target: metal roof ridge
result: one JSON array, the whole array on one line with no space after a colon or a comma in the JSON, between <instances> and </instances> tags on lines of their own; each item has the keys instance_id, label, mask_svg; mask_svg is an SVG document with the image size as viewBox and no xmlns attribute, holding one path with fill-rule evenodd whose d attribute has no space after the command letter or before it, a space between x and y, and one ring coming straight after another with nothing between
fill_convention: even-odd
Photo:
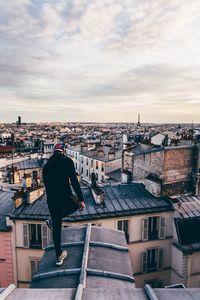
<instances>
[{"instance_id":1,"label":"metal roof ridge","mask_svg":"<svg viewBox=\"0 0 200 300\"><path fill-rule=\"evenodd\" d=\"M135 281L135 279L131 276L120 273L119 273L108 271L101 270L88 268L87 271L88 274L91 275L99 276L103 277L107 277L115 279L118 279L131 282L134 283Z\"/></svg>"},{"instance_id":2,"label":"metal roof ridge","mask_svg":"<svg viewBox=\"0 0 200 300\"><path fill-rule=\"evenodd\" d=\"M160 300L158 298L149 284L145 284L144 289L145 292L149 300Z\"/></svg>"},{"instance_id":3,"label":"metal roof ridge","mask_svg":"<svg viewBox=\"0 0 200 300\"><path fill-rule=\"evenodd\" d=\"M79 284L76 292L75 299L75 300L79 300L82 299L83 293L83 289L87 288L86 287L87 271L86 273L88 263L89 249L89 245L91 233L91 224L89 223L86 228L85 243L84 247L82 260L81 271L79 280Z\"/></svg>"},{"instance_id":4,"label":"metal roof ridge","mask_svg":"<svg viewBox=\"0 0 200 300\"><path fill-rule=\"evenodd\" d=\"M84 244L86 242L84 241L81 241L77 242L70 242L62 243L61 246L64 247L69 247L80 246ZM46 251L54 249L54 245L52 244L53 245L49 245L45 247L45 250L48 250Z\"/></svg>"},{"instance_id":5,"label":"metal roof ridge","mask_svg":"<svg viewBox=\"0 0 200 300\"><path fill-rule=\"evenodd\" d=\"M101 242L90 241L90 245L92 246L103 247L107 248L114 249L127 252L129 251L128 248L129 247L121 246L116 244Z\"/></svg>"},{"instance_id":6,"label":"metal roof ridge","mask_svg":"<svg viewBox=\"0 0 200 300\"><path fill-rule=\"evenodd\" d=\"M54 277L56 274L57 276L70 275L80 273L81 269L79 268L76 268L72 269L67 269L51 271L40 273L32 277L32 281L36 281L42 279L46 279Z\"/></svg>"}]
</instances>

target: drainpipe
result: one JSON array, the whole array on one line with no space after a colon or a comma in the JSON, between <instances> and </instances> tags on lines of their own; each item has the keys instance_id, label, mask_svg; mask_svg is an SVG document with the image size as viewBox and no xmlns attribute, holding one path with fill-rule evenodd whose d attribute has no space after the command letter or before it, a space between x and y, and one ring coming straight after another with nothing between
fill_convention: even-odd
<instances>
[{"instance_id":1,"label":"drainpipe","mask_svg":"<svg viewBox=\"0 0 200 300\"><path fill-rule=\"evenodd\" d=\"M186 287L189 288L190 287L191 273L191 261L192 255L188 255L187 262L187 276Z\"/></svg>"}]
</instances>

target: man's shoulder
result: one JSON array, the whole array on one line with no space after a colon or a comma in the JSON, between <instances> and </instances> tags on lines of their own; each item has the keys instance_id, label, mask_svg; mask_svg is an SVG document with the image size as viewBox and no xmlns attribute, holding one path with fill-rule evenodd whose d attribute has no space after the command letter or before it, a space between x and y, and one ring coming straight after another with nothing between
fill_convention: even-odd
<instances>
[{"instance_id":1,"label":"man's shoulder","mask_svg":"<svg viewBox=\"0 0 200 300\"><path fill-rule=\"evenodd\" d=\"M69 164L73 164L73 160L69 157L68 156L64 156L63 155L62 160Z\"/></svg>"}]
</instances>

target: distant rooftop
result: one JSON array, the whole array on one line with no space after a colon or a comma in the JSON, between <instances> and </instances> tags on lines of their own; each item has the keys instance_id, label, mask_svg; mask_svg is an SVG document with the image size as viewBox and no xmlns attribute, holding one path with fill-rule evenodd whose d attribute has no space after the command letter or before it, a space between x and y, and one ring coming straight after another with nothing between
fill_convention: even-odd
<instances>
[{"instance_id":1,"label":"distant rooftop","mask_svg":"<svg viewBox=\"0 0 200 300\"><path fill-rule=\"evenodd\" d=\"M42 166L41 161L37 159L27 159L29 160L24 160L13 164L13 167L17 169L18 170L32 169L37 168L41 168Z\"/></svg>"}]
</instances>

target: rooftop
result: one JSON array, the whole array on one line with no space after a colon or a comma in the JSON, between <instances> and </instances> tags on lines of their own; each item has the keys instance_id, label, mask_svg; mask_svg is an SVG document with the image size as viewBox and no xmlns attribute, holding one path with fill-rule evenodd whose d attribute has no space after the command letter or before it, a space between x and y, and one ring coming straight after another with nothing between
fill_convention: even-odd
<instances>
[{"instance_id":1,"label":"rooftop","mask_svg":"<svg viewBox=\"0 0 200 300\"><path fill-rule=\"evenodd\" d=\"M197 196L191 195L184 195L186 196L181 196L176 198L178 201L179 208L177 213L176 216L177 218L181 218L185 219L190 218L200 217L200 195L195 195Z\"/></svg>"},{"instance_id":2,"label":"rooftop","mask_svg":"<svg viewBox=\"0 0 200 300\"><path fill-rule=\"evenodd\" d=\"M195 196L189 195L185 196L181 196L177 198L178 201L175 222L178 238L178 243L175 243L175 245L183 250L184 252L191 253L195 251L199 251L200 249L200 238L199 234L200 230L200 196Z\"/></svg>"},{"instance_id":3,"label":"rooftop","mask_svg":"<svg viewBox=\"0 0 200 300\"><path fill-rule=\"evenodd\" d=\"M132 183L130 184L125 184L109 185L101 187L104 193L104 203L100 204L96 204L90 189L89 187L82 188L83 193L86 205L86 208L82 211L78 211L63 220L72 222L77 221L91 220L98 219L115 217L135 215L148 213L153 212L169 211L173 210L171 202L167 197L156 197L149 193L145 188L143 184L137 183ZM34 202L30 204L24 203L8 215L12 217L10 218L16 219L45 220L49 216L49 212L47 207L46 196L45 194Z\"/></svg>"},{"instance_id":4,"label":"rooftop","mask_svg":"<svg viewBox=\"0 0 200 300\"><path fill-rule=\"evenodd\" d=\"M86 226L62 229L62 248L68 250L68 258L65 260L63 265L59 268L55 266L55 255L54 246L52 245L47 246L39 267L38 271L33 277L31 287L34 288L69 288L78 289L79 285L82 285L86 288L116 287L127 288L134 286L134 279L132 275L132 268L124 233L120 231L110 230L89 224Z\"/></svg>"},{"instance_id":5,"label":"rooftop","mask_svg":"<svg viewBox=\"0 0 200 300\"><path fill-rule=\"evenodd\" d=\"M14 194L13 192L6 192L0 191L0 231L9 231L11 230L10 226L7 226L6 223L6 215L12 211L13 207L13 200L12 198Z\"/></svg>"},{"instance_id":6,"label":"rooftop","mask_svg":"<svg viewBox=\"0 0 200 300\"><path fill-rule=\"evenodd\" d=\"M63 229L62 233L63 243L63 248L67 247L69 256L61 267L55 267L55 257L54 250L52 245L47 246L38 271L34 276L32 281L32 285L30 289L16 288L12 285L5 289L0 289L0 296L1 300L33 300L37 299L52 300L56 298L60 300L72 299L79 300L89 300L93 299L104 300L127 300L138 300L179 300L199 300L200 288L193 289L177 288L171 287L163 289L152 289L149 285L145 285L144 289L139 288L135 288L134 283L128 250L123 232L92 226L88 224L88 226Z\"/></svg>"},{"instance_id":7,"label":"rooftop","mask_svg":"<svg viewBox=\"0 0 200 300\"><path fill-rule=\"evenodd\" d=\"M14 165L12 166L18 170L32 169L37 168L42 168L42 165L40 160L36 159L30 159L22 161L12 164Z\"/></svg>"}]
</instances>

